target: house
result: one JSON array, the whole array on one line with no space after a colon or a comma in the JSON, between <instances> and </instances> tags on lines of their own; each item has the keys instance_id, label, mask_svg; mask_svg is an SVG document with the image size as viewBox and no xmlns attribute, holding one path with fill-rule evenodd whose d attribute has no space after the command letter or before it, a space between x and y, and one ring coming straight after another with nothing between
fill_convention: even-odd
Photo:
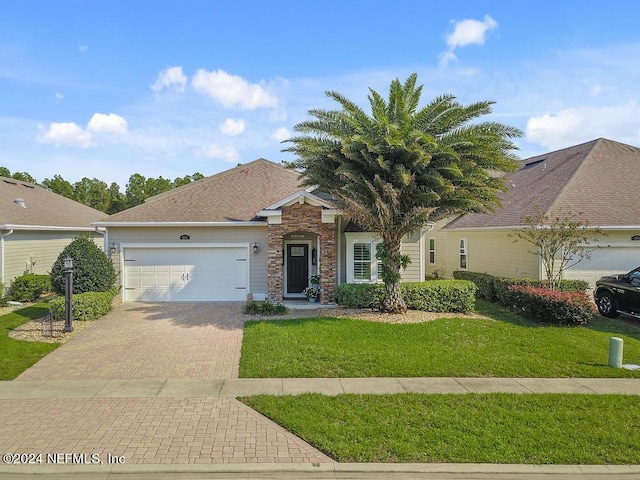
<instances>
[{"instance_id":1,"label":"house","mask_svg":"<svg viewBox=\"0 0 640 480\"><path fill-rule=\"evenodd\" d=\"M259 159L147 199L143 204L116 214L93 225L106 229L106 242L115 265L121 271L123 301L237 301L269 299L276 301L305 297L302 292L309 284L309 275L320 275L321 303L335 303L336 285L347 282L370 282L379 280L375 246L379 240L372 234L360 231L344 219L324 193L300 187L299 173L264 159ZM419 281L424 279L424 237L418 233L405 239L402 248L412 259L412 263L403 273L403 280Z\"/></svg>"},{"instance_id":2,"label":"house","mask_svg":"<svg viewBox=\"0 0 640 480\"><path fill-rule=\"evenodd\" d=\"M596 140L523 160L519 170L505 177L509 192L501 195L502 206L494 213L468 214L438 222L427 235L427 251L425 269L428 275L437 272L440 276L451 277L454 270L483 272L498 276L543 279L544 271L538 256L531 253L532 245L522 240L515 243L509 233L526 225L522 217L543 212L549 215L563 215L570 212L590 225L599 227L608 234L587 247L591 250L590 257L564 272L564 278L587 280L592 287L598 278L606 274L627 272L640 265L640 204L636 188L640 183L640 148L601 138Z\"/></svg>"},{"instance_id":3,"label":"house","mask_svg":"<svg viewBox=\"0 0 640 480\"><path fill-rule=\"evenodd\" d=\"M16 277L29 273L38 274L48 274L53 264L63 249L80 233L89 233L101 248L103 245L103 232L91 224L106 217L105 213L86 206L36 185L27 182L4 177L0 177L0 283L6 286Z\"/></svg>"}]
</instances>

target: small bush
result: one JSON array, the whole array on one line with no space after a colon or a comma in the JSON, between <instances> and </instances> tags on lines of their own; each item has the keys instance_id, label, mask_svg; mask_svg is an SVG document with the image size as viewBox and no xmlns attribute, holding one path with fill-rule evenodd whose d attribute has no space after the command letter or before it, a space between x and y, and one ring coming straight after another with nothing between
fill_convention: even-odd
<instances>
[{"instance_id":1,"label":"small bush","mask_svg":"<svg viewBox=\"0 0 640 480\"><path fill-rule=\"evenodd\" d=\"M408 309L435 312L466 312L474 310L475 306L475 300L476 286L473 282L464 280L432 280L434 281L423 282L401 283L401 292Z\"/></svg>"},{"instance_id":2,"label":"small bush","mask_svg":"<svg viewBox=\"0 0 640 480\"><path fill-rule=\"evenodd\" d=\"M288 314L289 310L284 304L280 303L276 303L266 300L261 302L250 301L245 304L244 311L245 314L277 315L283 315Z\"/></svg>"},{"instance_id":3,"label":"small bush","mask_svg":"<svg viewBox=\"0 0 640 480\"><path fill-rule=\"evenodd\" d=\"M52 291L50 279L50 275L43 275L27 274L15 278L12 282L9 289L9 295L12 300L23 302L34 302L43 293Z\"/></svg>"},{"instance_id":4,"label":"small bush","mask_svg":"<svg viewBox=\"0 0 640 480\"><path fill-rule=\"evenodd\" d=\"M62 251L53 265L51 271L51 283L55 292L61 295L65 294L64 260L67 256L74 260L73 275L73 289L74 293L97 292L105 292L114 286L115 278L115 271L112 263L103 250L98 247L88 234L80 234L69 244Z\"/></svg>"},{"instance_id":5,"label":"small bush","mask_svg":"<svg viewBox=\"0 0 640 480\"><path fill-rule=\"evenodd\" d=\"M463 271L454 271L453 274L454 279L461 280L467 280L472 282L477 286L476 294L476 298L484 298L490 301L495 301L496 295L494 284L496 277L495 277L486 273Z\"/></svg>"},{"instance_id":6,"label":"small bush","mask_svg":"<svg viewBox=\"0 0 640 480\"><path fill-rule=\"evenodd\" d=\"M495 295L498 301L505 304L509 289L512 286L528 286L546 289L547 285L546 281L542 280L527 279L509 278L495 277L494 284ZM588 282L580 280L561 280L559 287L559 292L580 292L584 293L589 287Z\"/></svg>"},{"instance_id":7,"label":"small bush","mask_svg":"<svg viewBox=\"0 0 640 480\"><path fill-rule=\"evenodd\" d=\"M378 309L384 297L384 285L379 283L346 283L338 286L336 294L336 300L338 304L350 309L377 308Z\"/></svg>"},{"instance_id":8,"label":"small bush","mask_svg":"<svg viewBox=\"0 0 640 480\"><path fill-rule=\"evenodd\" d=\"M579 325L588 323L596 312L596 308L589 297L583 292L568 292L554 291L544 288L522 285L510 286L508 292L504 297L507 306L519 310L528 319L539 322L563 325Z\"/></svg>"},{"instance_id":9,"label":"small bush","mask_svg":"<svg viewBox=\"0 0 640 480\"><path fill-rule=\"evenodd\" d=\"M408 309L438 312L461 312L474 310L475 304L475 286L472 282L459 280L433 280L425 282L417 282L401 283L401 292ZM337 303L345 307L357 309L368 308L379 308L384 296L384 284L343 284L338 287L337 294Z\"/></svg>"},{"instance_id":10,"label":"small bush","mask_svg":"<svg viewBox=\"0 0 640 480\"><path fill-rule=\"evenodd\" d=\"M72 295L72 320L84 321L96 319L104 315L110 311L112 307L112 301L116 291L114 288L106 292L88 292ZM57 297L49 302L51 312L55 320L61 320L65 318L65 297Z\"/></svg>"}]
</instances>

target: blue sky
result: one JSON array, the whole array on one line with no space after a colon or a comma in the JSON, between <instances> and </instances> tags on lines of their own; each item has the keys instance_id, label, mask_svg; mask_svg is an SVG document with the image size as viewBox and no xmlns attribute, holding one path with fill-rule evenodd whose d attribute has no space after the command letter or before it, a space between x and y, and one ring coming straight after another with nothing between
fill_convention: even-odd
<instances>
[{"instance_id":1,"label":"blue sky","mask_svg":"<svg viewBox=\"0 0 640 480\"><path fill-rule=\"evenodd\" d=\"M491 119L521 128L526 134L518 143L522 158L602 137L640 146L640 36L637 24L640 2L619 0L607 3L591 1L377 1L215 1L111 0L107 2L7 0L0 15L0 166L27 172L40 181L58 174L73 183L86 176L125 186L131 174L172 179L197 172L209 175L261 157L276 161L293 159L282 152L281 140L292 136L294 124L305 119L310 108L335 108L323 93L334 89L366 108L369 87L386 95L390 81L417 72L423 88L423 104L442 93L454 94L463 104L485 99L496 101Z\"/></svg>"}]
</instances>

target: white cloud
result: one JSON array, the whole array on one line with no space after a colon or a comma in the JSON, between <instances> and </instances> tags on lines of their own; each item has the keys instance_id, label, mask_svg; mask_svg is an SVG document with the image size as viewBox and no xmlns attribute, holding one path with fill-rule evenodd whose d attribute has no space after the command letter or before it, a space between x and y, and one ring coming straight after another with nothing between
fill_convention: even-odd
<instances>
[{"instance_id":1,"label":"white cloud","mask_svg":"<svg viewBox=\"0 0 640 480\"><path fill-rule=\"evenodd\" d=\"M158 92L166 88L169 89L174 89L178 91L183 92L186 86L188 78L183 73L181 66L176 66L174 67L169 67L159 72L157 76L156 81L151 87L152 90Z\"/></svg>"},{"instance_id":2,"label":"white cloud","mask_svg":"<svg viewBox=\"0 0 640 480\"><path fill-rule=\"evenodd\" d=\"M221 126L220 124L220 131L226 135L235 136L233 135L238 135L244 132L246 127L244 120L240 119L227 118Z\"/></svg>"},{"instance_id":3,"label":"white cloud","mask_svg":"<svg viewBox=\"0 0 640 480\"><path fill-rule=\"evenodd\" d=\"M78 47L79 51L82 53L83 53L87 52L89 48L88 45L83 44L79 44Z\"/></svg>"},{"instance_id":4,"label":"white cloud","mask_svg":"<svg viewBox=\"0 0 640 480\"><path fill-rule=\"evenodd\" d=\"M209 96L218 101L226 108L237 106L244 109L252 109L264 107L276 107L278 102L276 98L267 92L262 85L254 83L250 83L240 76L232 75L222 70L219 70L210 72L201 68L196 73L191 82L194 89L198 92Z\"/></svg>"},{"instance_id":5,"label":"white cloud","mask_svg":"<svg viewBox=\"0 0 640 480\"><path fill-rule=\"evenodd\" d=\"M223 160L227 162L237 162L240 158L240 154L232 147L215 145L211 145L201 150L201 154L206 157L210 158L219 159Z\"/></svg>"},{"instance_id":6,"label":"white cloud","mask_svg":"<svg viewBox=\"0 0 640 480\"><path fill-rule=\"evenodd\" d=\"M56 101L60 101L64 99L64 95L61 93L57 92L56 91L55 96Z\"/></svg>"},{"instance_id":7,"label":"white cloud","mask_svg":"<svg viewBox=\"0 0 640 480\"><path fill-rule=\"evenodd\" d=\"M90 120L86 130L97 133L118 134L123 134L127 133L128 125L127 121L121 116L111 113L109 114L95 113Z\"/></svg>"},{"instance_id":8,"label":"white cloud","mask_svg":"<svg viewBox=\"0 0 640 480\"><path fill-rule=\"evenodd\" d=\"M640 140L640 131L636 128L637 120L640 116L640 107L634 102L624 104L607 106L584 106L562 110L555 114L547 114L529 118L526 128L526 134L527 140L540 144L549 149L558 149L603 137L622 142L637 144Z\"/></svg>"},{"instance_id":9,"label":"white cloud","mask_svg":"<svg viewBox=\"0 0 640 480\"><path fill-rule=\"evenodd\" d=\"M291 133L287 128L283 127L281 127L274 131L270 136L270 138L279 142L281 142L290 138L291 138Z\"/></svg>"},{"instance_id":10,"label":"white cloud","mask_svg":"<svg viewBox=\"0 0 640 480\"><path fill-rule=\"evenodd\" d=\"M66 145L73 146L88 147L92 145L92 134L84 130L77 124L73 122L52 122L46 130L43 127L39 136L38 135L38 140L43 143L52 143L58 146Z\"/></svg>"},{"instance_id":11,"label":"white cloud","mask_svg":"<svg viewBox=\"0 0 640 480\"><path fill-rule=\"evenodd\" d=\"M458 59L453 51L457 48L473 44L480 45L485 43L488 31L497 28L498 24L491 16L485 15L482 21L467 19L454 23L454 31L446 36L446 45L450 48L440 54L440 67L446 67L450 61Z\"/></svg>"}]
</instances>

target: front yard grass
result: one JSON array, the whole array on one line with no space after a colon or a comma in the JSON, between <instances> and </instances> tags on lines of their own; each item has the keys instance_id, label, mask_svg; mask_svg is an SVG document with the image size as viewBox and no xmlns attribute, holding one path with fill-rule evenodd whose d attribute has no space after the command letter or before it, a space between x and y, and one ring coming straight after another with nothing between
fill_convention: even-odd
<instances>
[{"instance_id":1,"label":"front yard grass","mask_svg":"<svg viewBox=\"0 0 640 480\"><path fill-rule=\"evenodd\" d=\"M314 394L296 396L260 396L245 398L241 400L340 462L409 462L561 464L640 464L640 410L637 406L637 397L620 395L516 394L477 394L437 395L415 394L375 395L342 395L331 397Z\"/></svg>"},{"instance_id":2,"label":"front yard grass","mask_svg":"<svg viewBox=\"0 0 640 480\"><path fill-rule=\"evenodd\" d=\"M58 343L48 343L21 341L13 339L8 336L9 332L15 328L27 322L44 316L49 310L49 305L42 303L38 303L2 316L0 318L0 380L12 380L43 357L58 347Z\"/></svg>"},{"instance_id":3,"label":"front yard grass","mask_svg":"<svg viewBox=\"0 0 640 480\"><path fill-rule=\"evenodd\" d=\"M609 337L616 336L624 339L624 363L640 364L640 327L615 319L595 318L588 326L572 327L547 326L528 321L516 314L495 304L478 300L477 311L490 318L446 318L419 324L389 324L350 319L322 318L287 320L248 321L245 326L240 369L240 377L506 377L640 377L640 371L608 368Z\"/></svg>"}]
</instances>

